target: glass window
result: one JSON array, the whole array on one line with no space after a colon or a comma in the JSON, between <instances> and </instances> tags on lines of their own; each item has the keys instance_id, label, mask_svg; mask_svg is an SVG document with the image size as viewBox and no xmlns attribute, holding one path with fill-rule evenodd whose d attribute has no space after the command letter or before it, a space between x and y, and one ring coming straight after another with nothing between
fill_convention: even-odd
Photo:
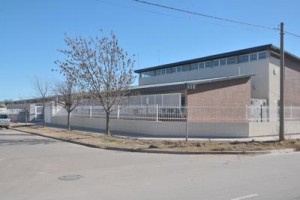
<instances>
[{"instance_id":1,"label":"glass window","mask_svg":"<svg viewBox=\"0 0 300 200\"><path fill-rule=\"evenodd\" d=\"M168 74L172 73L172 69L174 68L167 68L166 70L166 74Z\"/></svg>"},{"instance_id":2,"label":"glass window","mask_svg":"<svg viewBox=\"0 0 300 200\"><path fill-rule=\"evenodd\" d=\"M156 76L163 75L165 74L165 69L160 69L162 70L156 70L155 73Z\"/></svg>"},{"instance_id":3,"label":"glass window","mask_svg":"<svg viewBox=\"0 0 300 200\"><path fill-rule=\"evenodd\" d=\"M156 76L162 75L161 74L161 70L156 70L155 72Z\"/></svg>"},{"instance_id":4,"label":"glass window","mask_svg":"<svg viewBox=\"0 0 300 200\"><path fill-rule=\"evenodd\" d=\"M177 71L177 67L172 67L171 70L172 68L172 73L176 73Z\"/></svg>"},{"instance_id":5,"label":"glass window","mask_svg":"<svg viewBox=\"0 0 300 200\"><path fill-rule=\"evenodd\" d=\"M266 52L259 52L258 55L258 59L265 59L267 56Z\"/></svg>"},{"instance_id":6,"label":"glass window","mask_svg":"<svg viewBox=\"0 0 300 200\"><path fill-rule=\"evenodd\" d=\"M214 67L219 66L219 60L216 60L212 61L212 66Z\"/></svg>"},{"instance_id":7,"label":"glass window","mask_svg":"<svg viewBox=\"0 0 300 200\"><path fill-rule=\"evenodd\" d=\"M239 63L242 63L249 62L249 55L247 54L245 55L240 55L239 58Z\"/></svg>"},{"instance_id":8,"label":"glass window","mask_svg":"<svg viewBox=\"0 0 300 200\"><path fill-rule=\"evenodd\" d=\"M227 65L234 64L238 63L237 62L237 57L229 57L231 58L227 58Z\"/></svg>"},{"instance_id":9,"label":"glass window","mask_svg":"<svg viewBox=\"0 0 300 200\"><path fill-rule=\"evenodd\" d=\"M257 53L254 53L250 54L250 61L254 61L257 60Z\"/></svg>"},{"instance_id":10,"label":"glass window","mask_svg":"<svg viewBox=\"0 0 300 200\"><path fill-rule=\"evenodd\" d=\"M0 119L8 119L8 115L4 114L1 114L0 117Z\"/></svg>"},{"instance_id":11,"label":"glass window","mask_svg":"<svg viewBox=\"0 0 300 200\"><path fill-rule=\"evenodd\" d=\"M203 62L198 64L199 65L199 69L201 69L205 68L205 63Z\"/></svg>"},{"instance_id":12,"label":"glass window","mask_svg":"<svg viewBox=\"0 0 300 200\"><path fill-rule=\"evenodd\" d=\"M190 71L190 65L185 65L183 66L182 67L182 71Z\"/></svg>"},{"instance_id":13,"label":"glass window","mask_svg":"<svg viewBox=\"0 0 300 200\"><path fill-rule=\"evenodd\" d=\"M226 59L224 58L225 59L220 59L220 66L222 66L226 65Z\"/></svg>"},{"instance_id":14,"label":"glass window","mask_svg":"<svg viewBox=\"0 0 300 200\"><path fill-rule=\"evenodd\" d=\"M155 71L148 71L150 72L145 72L141 73L141 77L143 78L155 76Z\"/></svg>"},{"instance_id":15,"label":"glass window","mask_svg":"<svg viewBox=\"0 0 300 200\"><path fill-rule=\"evenodd\" d=\"M180 66L177 67L177 72L181 72L182 71L182 67Z\"/></svg>"},{"instance_id":16,"label":"glass window","mask_svg":"<svg viewBox=\"0 0 300 200\"><path fill-rule=\"evenodd\" d=\"M198 70L198 63L193 63L191 66L191 70Z\"/></svg>"},{"instance_id":17,"label":"glass window","mask_svg":"<svg viewBox=\"0 0 300 200\"><path fill-rule=\"evenodd\" d=\"M145 77L151 77L155 76L155 71L147 71L149 72L145 72Z\"/></svg>"},{"instance_id":18,"label":"glass window","mask_svg":"<svg viewBox=\"0 0 300 200\"><path fill-rule=\"evenodd\" d=\"M205 63L205 68L209 68L214 66L213 65L212 61L208 61L206 62Z\"/></svg>"}]
</instances>

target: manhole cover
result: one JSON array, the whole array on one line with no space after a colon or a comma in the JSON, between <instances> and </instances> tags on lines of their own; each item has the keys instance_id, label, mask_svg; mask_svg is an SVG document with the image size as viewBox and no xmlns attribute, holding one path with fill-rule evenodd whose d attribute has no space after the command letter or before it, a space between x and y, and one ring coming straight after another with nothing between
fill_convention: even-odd
<instances>
[{"instance_id":1,"label":"manhole cover","mask_svg":"<svg viewBox=\"0 0 300 200\"><path fill-rule=\"evenodd\" d=\"M83 176L79 175L67 175L63 176L57 178L60 180L67 181L77 180L83 178Z\"/></svg>"}]
</instances>

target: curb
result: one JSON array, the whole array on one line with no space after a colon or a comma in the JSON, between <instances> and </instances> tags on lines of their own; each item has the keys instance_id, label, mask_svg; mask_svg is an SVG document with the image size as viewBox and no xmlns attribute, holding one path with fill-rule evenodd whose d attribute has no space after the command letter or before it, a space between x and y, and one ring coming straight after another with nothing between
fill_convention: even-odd
<instances>
[{"instance_id":1,"label":"curb","mask_svg":"<svg viewBox=\"0 0 300 200\"><path fill-rule=\"evenodd\" d=\"M287 149L275 150L253 151L179 151L165 150L143 149L117 148L119 147L104 147L85 143L76 141L53 137L27 131L20 130L12 128L10 129L13 130L21 132L48 138L56 140L70 143L88 147L106 150L119 151L126 152L141 153L145 153L166 154L187 155L261 155L277 153L288 153L295 152L295 149Z\"/></svg>"}]
</instances>

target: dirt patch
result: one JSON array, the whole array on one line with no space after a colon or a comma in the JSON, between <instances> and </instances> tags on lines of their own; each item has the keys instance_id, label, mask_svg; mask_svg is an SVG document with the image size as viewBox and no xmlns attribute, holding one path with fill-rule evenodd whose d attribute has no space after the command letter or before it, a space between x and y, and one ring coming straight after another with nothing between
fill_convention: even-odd
<instances>
[{"instance_id":1,"label":"dirt patch","mask_svg":"<svg viewBox=\"0 0 300 200\"><path fill-rule=\"evenodd\" d=\"M84 143L90 145L96 146L102 148L122 148L130 150L143 149L159 150L180 151L251 151L270 150L274 150L292 148L300 151L300 139L292 140L287 140L282 142L274 141L267 141L263 142L257 141L241 142L237 141L231 142L223 141L225 142L211 141L202 141L168 140L152 140L142 139L126 138L114 136L108 136L104 134L87 132L79 131L68 131L63 129L34 126L26 127L14 127L15 130L25 131L42 135L70 141Z\"/></svg>"}]
</instances>

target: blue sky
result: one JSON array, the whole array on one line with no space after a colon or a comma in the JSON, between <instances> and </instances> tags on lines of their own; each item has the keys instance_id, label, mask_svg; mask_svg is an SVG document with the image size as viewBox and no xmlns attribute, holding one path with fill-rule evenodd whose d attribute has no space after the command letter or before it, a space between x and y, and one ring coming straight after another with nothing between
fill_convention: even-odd
<instances>
[{"instance_id":1,"label":"blue sky","mask_svg":"<svg viewBox=\"0 0 300 200\"><path fill-rule=\"evenodd\" d=\"M130 0L8 0L1 0L0 13L0 71L1 77L0 100L9 99L30 98L34 96L33 81L36 76L55 81L62 79L60 73L50 71L58 68L53 62L61 57L60 53L56 50L65 48L64 39L65 33L71 37L78 36L86 37L100 35L100 29L107 35L113 30L118 37L121 45L128 53L136 55L136 69L189 59L271 43L279 47L279 32L261 29L214 20L149 6ZM225 0L146 0L148 1L210 15L277 28L282 20L285 24L285 30L300 35L299 21L300 15L298 10L300 6L300 0ZM300 39L286 34L285 41L286 50L300 57Z\"/></svg>"}]
</instances>

